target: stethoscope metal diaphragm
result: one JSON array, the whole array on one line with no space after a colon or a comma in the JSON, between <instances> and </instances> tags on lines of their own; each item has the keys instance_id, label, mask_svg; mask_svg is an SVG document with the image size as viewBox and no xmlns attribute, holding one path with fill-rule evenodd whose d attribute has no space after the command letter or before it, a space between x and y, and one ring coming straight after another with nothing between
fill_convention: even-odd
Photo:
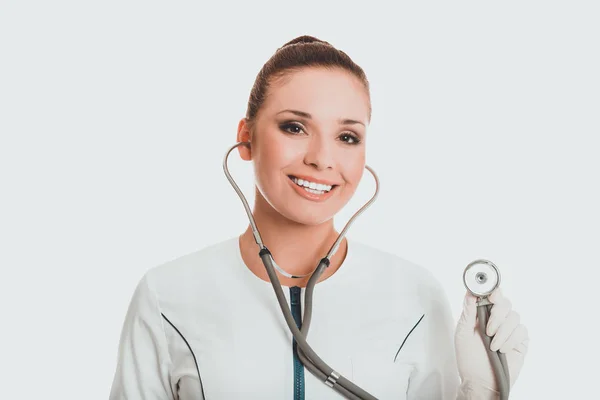
<instances>
[{"instance_id":1,"label":"stethoscope metal diaphragm","mask_svg":"<svg viewBox=\"0 0 600 400\"><path fill-rule=\"evenodd\" d=\"M475 296L480 297L488 297L500 284L501 277L498 269L495 264L490 261L481 259L471 262L465 269L463 275L463 282L468 291Z\"/></svg>"}]
</instances>

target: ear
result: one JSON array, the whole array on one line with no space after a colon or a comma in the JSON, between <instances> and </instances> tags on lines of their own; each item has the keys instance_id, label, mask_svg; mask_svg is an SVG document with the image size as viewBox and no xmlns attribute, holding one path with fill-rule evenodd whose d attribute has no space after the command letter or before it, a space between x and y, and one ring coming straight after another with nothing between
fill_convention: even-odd
<instances>
[{"instance_id":1,"label":"ear","mask_svg":"<svg viewBox=\"0 0 600 400\"><path fill-rule=\"evenodd\" d=\"M237 138L237 142L251 142L251 133L249 125L246 119L244 118L240 120L238 125ZM241 158L246 161L250 161L252 158L251 149L249 145L245 146L239 146L238 149Z\"/></svg>"}]
</instances>

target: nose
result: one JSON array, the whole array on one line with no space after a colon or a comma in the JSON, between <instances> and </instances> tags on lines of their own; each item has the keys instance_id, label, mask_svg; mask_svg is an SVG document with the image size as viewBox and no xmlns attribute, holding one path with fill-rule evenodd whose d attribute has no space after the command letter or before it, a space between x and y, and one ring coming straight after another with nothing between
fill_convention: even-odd
<instances>
[{"instance_id":1,"label":"nose","mask_svg":"<svg viewBox=\"0 0 600 400\"><path fill-rule=\"evenodd\" d=\"M328 141L320 135L315 135L310 140L304 159L305 164L313 166L319 171L333 168L334 164L334 156L332 143L328 143Z\"/></svg>"}]
</instances>

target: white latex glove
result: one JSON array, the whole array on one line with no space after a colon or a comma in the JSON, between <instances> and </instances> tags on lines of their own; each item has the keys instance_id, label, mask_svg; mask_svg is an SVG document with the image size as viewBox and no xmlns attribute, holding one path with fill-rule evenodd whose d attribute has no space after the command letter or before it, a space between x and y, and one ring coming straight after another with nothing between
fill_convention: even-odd
<instances>
[{"instance_id":1,"label":"white latex glove","mask_svg":"<svg viewBox=\"0 0 600 400\"><path fill-rule=\"evenodd\" d=\"M455 334L455 346L459 373L462 381L458 399L498 399L499 392L491 364L478 328L476 298L467 291L464 300L462 314L458 322ZM500 289L496 289L490 296L489 300L493 305L487 327L487 335L495 336L491 343L491 350L506 353L511 383L511 389L521 370L528 347L529 341L528 332L525 326L520 323L520 315L512 310L512 303L502 295Z\"/></svg>"}]
</instances>

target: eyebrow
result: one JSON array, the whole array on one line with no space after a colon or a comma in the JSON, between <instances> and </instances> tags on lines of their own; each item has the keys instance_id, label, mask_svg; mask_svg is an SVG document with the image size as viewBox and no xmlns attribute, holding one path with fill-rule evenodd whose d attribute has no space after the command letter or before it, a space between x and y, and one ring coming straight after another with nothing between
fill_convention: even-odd
<instances>
[{"instance_id":1,"label":"eyebrow","mask_svg":"<svg viewBox=\"0 0 600 400\"><path fill-rule=\"evenodd\" d=\"M302 111L290 109L284 109L286 110L279 111L276 115L286 112L288 112L304 118L311 119L313 119L312 118L311 114ZM340 119L338 120L340 124L348 125L359 124L365 126L365 124L364 123L357 120L349 119Z\"/></svg>"}]
</instances>

